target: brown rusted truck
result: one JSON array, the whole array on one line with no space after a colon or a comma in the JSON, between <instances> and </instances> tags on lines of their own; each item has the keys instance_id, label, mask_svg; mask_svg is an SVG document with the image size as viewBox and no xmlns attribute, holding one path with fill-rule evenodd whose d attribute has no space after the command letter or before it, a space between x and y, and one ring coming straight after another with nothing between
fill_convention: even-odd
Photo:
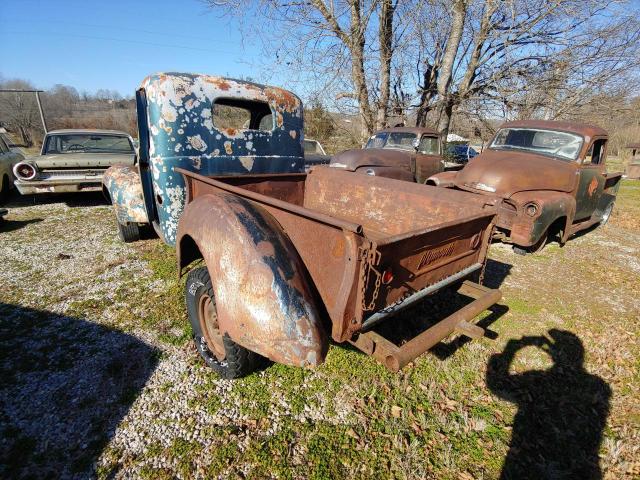
<instances>
[{"instance_id":1,"label":"brown rusted truck","mask_svg":"<svg viewBox=\"0 0 640 480\"><path fill-rule=\"evenodd\" d=\"M607 222L612 212L622 173L606 173L607 132L599 127L580 123L536 120L506 122L499 129L487 148L458 172L445 172L429 177L427 184L473 193L495 200L498 206L496 238L504 242L514 244L514 251L521 254L539 252L550 239L556 237L562 245L576 232Z\"/></svg>"},{"instance_id":2,"label":"brown rusted truck","mask_svg":"<svg viewBox=\"0 0 640 480\"><path fill-rule=\"evenodd\" d=\"M473 338L483 335L483 330L469 321L501 299L500 291L473 281L483 272L495 217L495 206L476 195L352 173L321 166L306 174L253 174L238 176L204 176L182 169L176 169L185 179L187 201L178 225L176 244L181 275L187 273L185 300L196 346L206 363L227 379L242 376L256 368L262 356L284 364L314 367L324 361L330 338L337 343L349 342L396 372L455 330ZM458 286L458 293L475 299L400 347L374 331L375 325L447 286Z\"/></svg>"},{"instance_id":3,"label":"brown rusted truck","mask_svg":"<svg viewBox=\"0 0 640 480\"><path fill-rule=\"evenodd\" d=\"M422 183L430 176L444 170L445 162L442 156L442 145L438 132L427 128L415 127L393 127L376 132L371 136L363 149L354 149L345 151L333 156L330 163L331 167L364 174Z\"/></svg>"}]
</instances>

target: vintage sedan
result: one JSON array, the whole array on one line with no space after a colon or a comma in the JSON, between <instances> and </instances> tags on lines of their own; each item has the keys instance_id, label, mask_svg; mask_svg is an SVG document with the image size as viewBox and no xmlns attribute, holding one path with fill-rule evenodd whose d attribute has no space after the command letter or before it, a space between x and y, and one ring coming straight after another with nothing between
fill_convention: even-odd
<instances>
[{"instance_id":1,"label":"vintage sedan","mask_svg":"<svg viewBox=\"0 0 640 480\"><path fill-rule=\"evenodd\" d=\"M622 173L607 173L606 160L608 133L600 127L580 123L537 120L524 120L505 123L499 129L487 148L458 172L445 172L429 177L427 184L471 192L499 202L496 238L506 243L513 243L516 253L539 252L550 238L556 237L562 245L575 233L600 223L605 224L611 215Z\"/></svg>"},{"instance_id":2,"label":"vintage sedan","mask_svg":"<svg viewBox=\"0 0 640 480\"><path fill-rule=\"evenodd\" d=\"M444 161L442 157L442 147L439 135L436 131L430 129L417 127L395 127L379 131L372 135L363 149L353 149L334 155L329 166L371 175L422 183L430 176L444 170Z\"/></svg>"},{"instance_id":3,"label":"vintage sedan","mask_svg":"<svg viewBox=\"0 0 640 480\"><path fill-rule=\"evenodd\" d=\"M125 132L110 130L84 130L58 130L47 133L43 141L41 155L29 158L17 163L13 168L16 179L15 185L22 195L29 194L92 191L102 191L102 176L111 165L133 165L135 158L134 144L132 138Z\"/></svg>"}]
</instances>

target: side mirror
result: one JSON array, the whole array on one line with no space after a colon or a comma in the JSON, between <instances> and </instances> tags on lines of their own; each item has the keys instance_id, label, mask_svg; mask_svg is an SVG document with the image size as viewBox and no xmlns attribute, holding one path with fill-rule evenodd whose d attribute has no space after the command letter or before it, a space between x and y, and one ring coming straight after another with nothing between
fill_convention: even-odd
<instances>
[{"instance_id":1,"label":"side mirror","mask_svg":"<svg viewBox=\"0 0 640 480\"><path fill-rule=\"evenodd\" d=\"M417 152L420 144L420 140L419 138L415 138L412 142L412 146Z\"/></svg>"}]
</instances>

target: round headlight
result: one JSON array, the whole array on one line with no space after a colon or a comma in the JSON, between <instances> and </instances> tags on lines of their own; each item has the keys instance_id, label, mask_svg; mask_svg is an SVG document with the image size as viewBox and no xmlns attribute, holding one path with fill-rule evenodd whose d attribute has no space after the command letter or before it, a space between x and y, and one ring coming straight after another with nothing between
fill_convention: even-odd
<instances>
[{"instance_id":1,"label":"round headlight","mask_svg":"<svg viewBox=\"0 0 640 480\"><path fill-rule=\"evenodd\" d=\"M16 177L22 180L31 180L36 177L37 171L35 166L29 163L20 162L15 165L13 170Z\"/></svg>"},{"instance_id":2,"label":"round headlight","mask_svg":"<svg viewBox=\"0 0 640 480\"><path fill-rule=\"evenodd\" d=\"M532 217L536 215L538 212L539 208L537 204L533 203L530 203L525 206L525 210L526 214Z\"/></svg>"}]
</instances>

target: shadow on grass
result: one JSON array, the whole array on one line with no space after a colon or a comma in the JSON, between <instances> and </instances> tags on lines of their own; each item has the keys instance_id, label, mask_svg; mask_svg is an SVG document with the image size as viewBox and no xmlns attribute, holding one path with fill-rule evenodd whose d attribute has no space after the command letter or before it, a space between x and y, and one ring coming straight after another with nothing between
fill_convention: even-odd
<instances>
[{"instance_id":1,"label":"shadow on grass","mask_svg":"<svg viewBox=\"0 0 640 480\"><path fill-rule=\"evenodd\" d=\"M4 206L7 208L26 207L32 205L63 203L70 207L87 207L94 206L107 205L110 203L101 192L89 191L91 192L65 193L48 193L40 194L22 195L14 191L10 199Z\"/></svg>"},{"instance_id":2,"label":"shadow on grass","mask_svg":"<svg viewBox=\"0 0 640 480\"><path fill-rule=\"evenodd\" d=\"M607 383L599 377L588 373L583 366L584 348L580 339L571 332L553 329L549 331L549 339L542 336L524 337L519 340L510 340L502 353L494 355L490 358L486 376L487 386L498 396L517 405L518 409L513 426L510 448L503 465L501 479L554 478L596 479L602 477L598 454L608 413L611 390ZM554 365L548 370L532 370L513 374L509 370L518 351L526 347L536 347L548 354Z\"/></svg>"},{"instance_id":3,"label":"shadow on grass","mask_svg":"<svg viewBox=\"0 0 640 480\"><path fill-rule=\"evenodd\" d=\"M41 218L37 218L26 220L12 220L5 218L0 220L0 233L5 232L9 232L13 231L18 230L28 225L34 223L38 223L44 220Z\"/></svg>"},{"instance_id":4,"label":"shadow on grass","mask_svg":"<svg viewBox=\"0 0 640 480\"><path fill-rule=\"evenodd\" d=\"M80 319L8 304L0 303L0 440L0 478L24 478L94 477L96 461L156 367L159 356L158 350L133 336Z\"/></svg>"}]
</instances>

